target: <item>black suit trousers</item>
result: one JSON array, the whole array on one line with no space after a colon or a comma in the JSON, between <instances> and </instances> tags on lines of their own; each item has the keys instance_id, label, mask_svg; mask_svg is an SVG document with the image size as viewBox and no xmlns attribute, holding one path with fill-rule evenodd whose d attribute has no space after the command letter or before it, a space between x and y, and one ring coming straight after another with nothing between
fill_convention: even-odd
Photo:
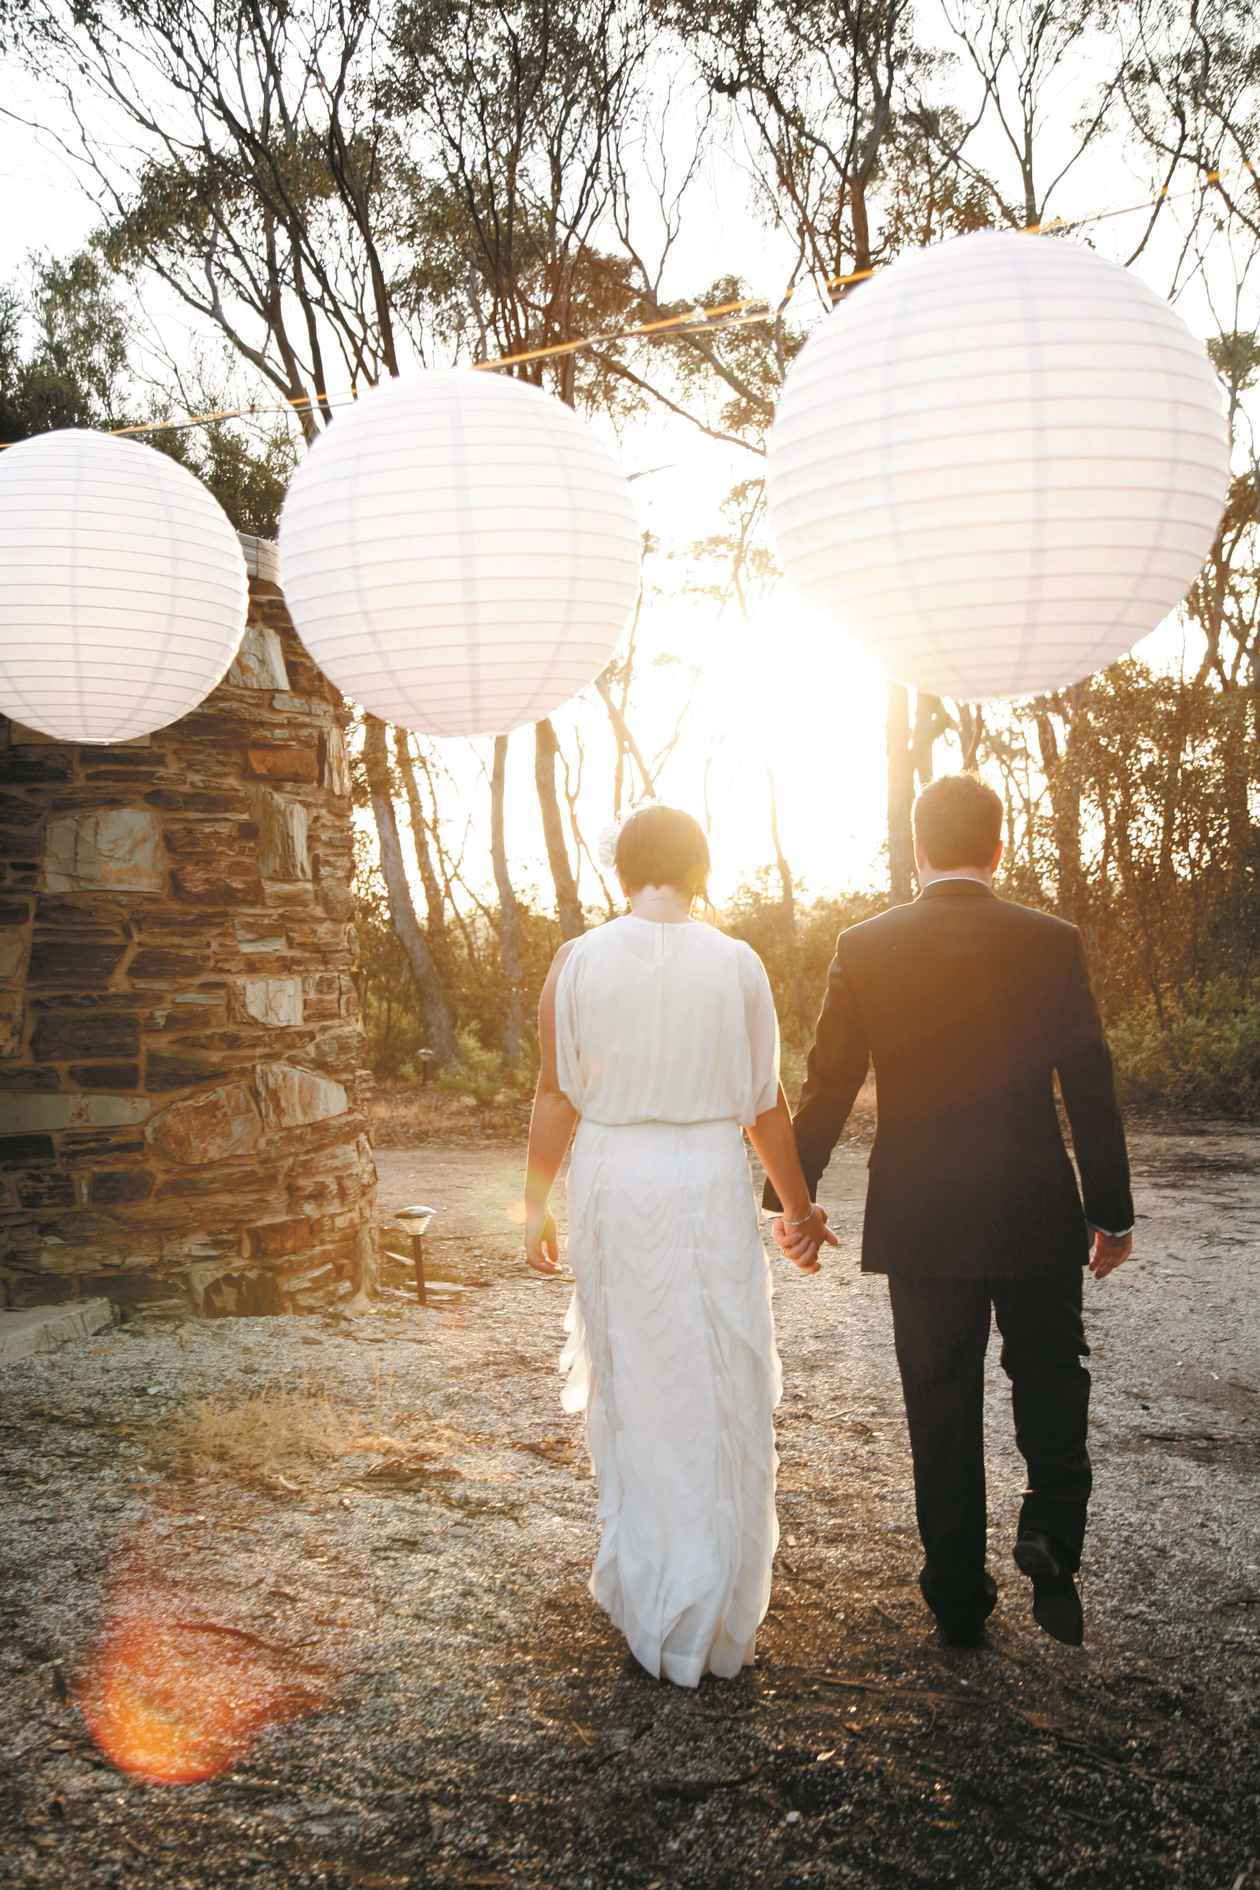
<instances>
[{"instance_id":1,"label":"black suit trousers","mask_svg":"<svg viewBox=\"0 0 1260 1890\"><path fill-rule=\"evenodd\" d=\"M1019 1530L1045 1533L1073 1572L1079 1567L1092 1477L1086 1439L1090 1378L1080 1359L1088 1354L1082 1322L1082 1271L1065 1267L1061 1273L1022 1279L926 1279L890 1272L889 1283L895 1341L911 1439L918 1524L925 1552L927 1582L941 1603L967 1605L979 1596L985 1563L987 1518L983 1434L983 1365L993 1313L1002 1337L1001 1363L1011 1383L1016 1442L1028 1469Z\"/></svg>"}]
</instances>

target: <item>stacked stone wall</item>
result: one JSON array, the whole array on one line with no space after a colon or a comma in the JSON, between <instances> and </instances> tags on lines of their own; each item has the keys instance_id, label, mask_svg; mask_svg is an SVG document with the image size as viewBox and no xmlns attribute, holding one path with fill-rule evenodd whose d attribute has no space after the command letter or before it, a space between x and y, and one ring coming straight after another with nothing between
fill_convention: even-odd
<instances>
[{"instance_id":1,"label":"stacked stone wall","mask_svg":"<svg viewBox=\"0 0 1260 1890\"><path fill-rule=\"evenodd\" d=\"M0 720L0 1300L19 1306L104 1291L122 1302L176 1297L203 1314L304 1309L340 1299L374 1283L374 1166L367 1130L350 887L353 839L344 705L297 640L282 600L271 546L245 539L252 598L243 648L224 682L196 711L149 737L108 748L62 744Z\"/></svg>"}]
</instances>

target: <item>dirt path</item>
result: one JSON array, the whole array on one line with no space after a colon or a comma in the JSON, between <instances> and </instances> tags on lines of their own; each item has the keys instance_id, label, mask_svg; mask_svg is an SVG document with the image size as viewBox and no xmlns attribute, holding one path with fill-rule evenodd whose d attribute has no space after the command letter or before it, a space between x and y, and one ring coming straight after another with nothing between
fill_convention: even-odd
<instances>
[{"instance_id":1,"label":"dirt path","mask_svg":"<svg viewBox=\"0 0 1260 1890\"><path fill-rule=\"evenodd\" d=\"M997 1361L990 1360L992 1562L1004 1590L987 1651L961 1655L936 1646L920 1603L908 1470L883 1287L855 1272L865 1153L842 1149L823 1190L844 1247L819 1281L780 1273L777 1312L787 1385L779 1425L783 1542L756 1671L681 1694L634 1671L583 1587L594 1545L593 1493L575 1425L558 1412L554 1366L566 1289L522 1274L515 1260L518 1158L501 1150L382 1152L382 1202L438 1206L430 1264L470 1289L427 1315L399 1298L353 1321L290 1319L121 1329L78 1351L0 1372L0 1885L81 1886L544 1886L551 1890L958 1886L1113 1890L1260 1890L1260 1313L1260 1159L1253 1134L1135 1136L1141 1260L1088 1294L1098 1486L1084 1588L1090 1645L1074 1654L1037 1634L1006 1550L1020 1482ZM74 1699L112 1609L188 1665L185 1707L232 1700L278 1722L214 1781L164 1789L121 1775L96 1751ZM170 1458L170 1437L209 1397L230 1401L259 1450L254 1473L192 1472ZM327 1449L301 1462L281 1454L279 1391L322 1413ZM178 1714L151 1675L131 1691L139 1708Z\"/></svg>"}]
</instances>

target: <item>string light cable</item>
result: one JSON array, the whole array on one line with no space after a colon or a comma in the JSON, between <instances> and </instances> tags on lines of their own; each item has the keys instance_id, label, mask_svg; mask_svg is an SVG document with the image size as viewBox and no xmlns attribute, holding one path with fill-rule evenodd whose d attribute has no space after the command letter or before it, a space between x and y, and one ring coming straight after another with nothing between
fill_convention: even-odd
<instances>
[{"instance_id":1,"label":"string light cable","mask_svg":"<svg viewBox=\"0 0 1260 1890\"><path fill-rule=\"evenodd\" d=\"M521 350L470 364L475 370L495 372L531 363L567 357L588 349L638 340L651 341L723 333L736 328L780 319L799 286L795 284L777 303L766 297L739 298L707 307L695 305L684 313L662 317L648 322ZM321 392L276 402L207 411L181 420L149 422L108 429L111 436L122 437L184 431L224 421L290 413L299 415L312 406L325 408L349 405L358 397L354 391L338 396ZM1018 234L1051 235L1196 195L1238 174L1217 170L1205 172L1199 184L1174 193L1167 185L1149 197L1110 209L1067 218L1056 218L1022 227ZM872 267L827 277L825 287L831 292L847 289L871 278L878 270ZM1245 160L1241 169L1254 179L1257 168ZM1 442L1 451L19 442Z\"/></svg>"}]
</instances>

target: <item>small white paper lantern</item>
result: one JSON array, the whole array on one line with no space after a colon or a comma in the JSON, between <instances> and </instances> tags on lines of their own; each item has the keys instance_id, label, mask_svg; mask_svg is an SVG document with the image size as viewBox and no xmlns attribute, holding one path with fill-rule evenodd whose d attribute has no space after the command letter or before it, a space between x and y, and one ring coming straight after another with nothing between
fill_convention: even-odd
<instances>
[{"instance_id":1,"label":"small white paper lantern","mask_svg":"<svg viewBox=\"0 0 1260 1890\"><path fill-rule=\"evenodd\" d=\"M1203 348L1176 313L1134 274L1074 243L1044 237L985 232L956 239L897 262L840 304L814 332L788 373L768 445L769 516L785 570L802 591L824 604L897 680L965 700L1024 695L1071 684L1117 659L1180 603L1211 547L1229 486L1229 443L1221 393Z\"/></svg>"},{"instance_id":2,"label":"small white paper lantern","mask_svg":"<svg viewBox=\"0 0 1260 1890\"><path fill-rule=\"evenodd\" d=\"M311 655L344 693L386 721L440 736L498 733L544 717L592 680L610 661L638 589L641 539L627 479L590 427L560 401L532 386L491 372L440 370L381 384L342 412L306 456L289 485L279 535L283 588L292 617Z\"/></svg>"},{"instance_id":3,"label":"small white paper lantern","mask_svg":"<svg viewBox=\"0 0 1260 1890\"><path fill-rule=\"evenodd\" d=\"M218 502L190 471L148 445L88 430L56 430L0 451L0 710L26 726L60 740L101 744L121 742L161 728L197 706L222 678L237 652L246 618L247 576L238 537Z\"/></svg>"}]
</instances>

